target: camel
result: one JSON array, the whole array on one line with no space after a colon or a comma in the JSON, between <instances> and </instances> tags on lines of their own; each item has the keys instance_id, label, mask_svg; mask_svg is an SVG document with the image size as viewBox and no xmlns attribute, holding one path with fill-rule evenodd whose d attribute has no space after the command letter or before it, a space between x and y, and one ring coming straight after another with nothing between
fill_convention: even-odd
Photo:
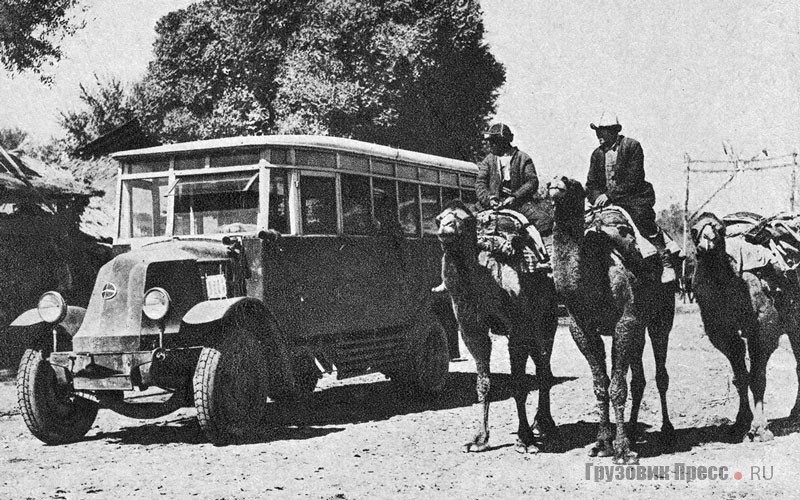
<instances>
[{"instance_id":1,"label":"camel","mask_svg":"<svg viewBox=\"0 0 800 500\"><path fill-rule=\"evenodd\" d=\"M509 263L501 262L478 249L477 240L476 218L464 204L457 200L450 203L436 219L438 229L437 234L444 252L442 274L464 342L475 362L477 375L476 388L480 411L477 434L462 447L465 452L479 452L487 450L489 441L490 369L491 341L488 330L507 335L513 391L518 417L518 427L515 451L522 453L537 453L543 443L550 439L556 428L550 409L550 390L553 383L550 361L557 324L557 304L552 280L543 273L518 273ZM528 390L525 383L526 362L529 356L534 360L539 391L538 406L533 426L529 425L526 409Z\"/></svg>"},{"instance_id":2,"label":"camel","mask_svg":"<svg viewBox=\"0 0 800 500\"><path fill-rule=\"evenodd\" d=\"M723 222L712 213L702 213L693 224L691 233L697 254L697 264L693 281L695 296L700 308L705 331L710 341L730 362L734 374L733 383L739 395L739 408L736 419L730 430L732 437L740 439L746 434L753 440L767 441L774 437L768 428L764 408L764 397L766 382L766 369L769 358L778 346L780 335L787 334L797 361L798 392L790 417L800 418L800 307L796 289L777 294L770 291L775 290L776 276L754 270L737 273L731 264L726 251L726 231ZM755 413L750 408L748 387L752 390ZM745 361L745 351L749 351L750 363L749 375Z\"/></svg>"},{"instance_id":3,"label":"camel","mask_svg":"<svg viewBox=\"0 0 800 500\"><path fill-rule=\"evenodd\" d=\"M588 452L590 456L613 456L614 464L635 464L639 458L631 448L631 439L624 423L624 415L627 393L626 377L629 366L632 372L630 388L632 395L630 429L635 435L645 382L642 360L646 329L649 334L656 363L656 382L661 400L662 434L667 439L673 435L674 429L669 417L666 397L669 381L666 365L668 338L674 319L674 289L671 285L636 277L626 266L602 233L585 233L584 207L586 191L578 181L562 177L548 183L548 192L554 203L553 256L553 269L556 289L567 307L571 318L570 329L574 340L590 366L600 418L597 440ZM605 348L602 335L612 336L612 365L610 380L607 373ZM613 405L616 419L616 435L613 441L609 415L609 398Z\"/></svg>"}]
</instances>

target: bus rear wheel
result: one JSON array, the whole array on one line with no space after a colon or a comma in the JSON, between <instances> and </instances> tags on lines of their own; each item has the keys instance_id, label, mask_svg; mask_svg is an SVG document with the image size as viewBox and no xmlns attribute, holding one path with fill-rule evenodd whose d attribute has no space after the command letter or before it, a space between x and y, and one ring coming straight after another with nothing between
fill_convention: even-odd
<instances>
[{"instance_id":1,"label":"bus rear wheel","mask_svg":"<svg viewBox=\"0 0 800 500\"><path fill-rule=\"evenodd\" d=\"M445 387L449 370L449 352L446 332L437 320L432 319L421 330L419 335L413 337L409 348L409 359L404 365L403 372L397 372L390 375L391 378L410 388L417 395L427 399L431 399L439 396Z\"/></svg>"},{"instance_id":2,"label":"bus rear wheel","mask_svg":"<svg viewBox=\"0 0 800 500\"><path fill-rule=\"evenodd\" d=\"M223 340L218 346L203 348L199 357L193 379L194 401L200 426L210 441L220 444L246 439L256 432L266 413L268 382L267 371L264 366L266 359L263 347L256 337L247 330L234 326L226 329Z\"/></svg>"},{"instance_id":3,"label":"bus rear wheel","mask_svg":"<svg viewBox=\"0 0 800 500\"><path fill-rule=\"evenodd\" d=\"M20 363L17 379L17 397L20 410L26 425L35 437L47 444L62 444L80 440L89 430L95 421L99 407L98 403L80 396L69 387L58 385L55 371L46 359L43 351L38 349L26 349Z\"/></svg>"}]
</instances>

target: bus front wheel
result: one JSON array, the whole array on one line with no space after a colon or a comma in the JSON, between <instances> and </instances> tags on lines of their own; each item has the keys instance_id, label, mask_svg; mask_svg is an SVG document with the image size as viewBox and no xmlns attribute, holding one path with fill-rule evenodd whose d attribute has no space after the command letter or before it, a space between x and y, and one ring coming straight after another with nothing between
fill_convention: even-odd
<instances>
[{"instance_id":1,"label":"bus front wheel","mask_svg":"<svg viewBox=\"0 0 800 500\"><path fill-rule=\"evenodd\" d=\"M264 363L266 358L260 342L248 331L234 325L226 329L224 339L217 347L204 347L199 357L193 379L194 401L200 426L210 441L220 444L245 439L255 432L265 415L267 398L268 382Z\"/></svg>"},{"instance_id":2,"label":"bus front wheel","mask_svg":"<svg viewBox=\"0 0 800 500\"><path fill-rule=\"evenodd\" d=\"M19 407L25 423L33 435L46 444L62 444L76 441L82 438L92 426L97 415L99 406L96 402L82 397L67 386L57 384L56 374L47 360L43 351L38 349L26 349L20 363L17 380L17 395Z\"/></svg>"}]
</instances>

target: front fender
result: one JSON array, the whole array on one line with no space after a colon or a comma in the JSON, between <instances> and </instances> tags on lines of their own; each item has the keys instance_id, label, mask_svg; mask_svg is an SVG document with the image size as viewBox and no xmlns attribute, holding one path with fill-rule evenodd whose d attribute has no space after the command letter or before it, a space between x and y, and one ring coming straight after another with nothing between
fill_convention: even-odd
<instances>
[{"instance_id":1,"label":"front fender","mask_svg":"<svg viewBox=\"0 0 800 500\"><path fill-rule=\"evenodd\" d=\"M241 304L242 306L252 304L264 311L264 304L259 300L252 297L235 297L231 298L218 300L212 300L201 302L192 307L183 317L183 322L189 325L201 325L211 323L222 319L226 317Z\"/></svg>"},{"instance_id":2,"label":"front fender","mask_svg":"<svg viewBox=\"0 0 800 500\"><path fill-rule=\"evenodd\" d=\"M66 317L58 324L72 337L76 334L84 319L86 313L86 309L78 306L68 306ZM40 317L37 309L31 309L26 311L16 318L8 327L28 327L36 325L47 325Z\"/></svg>"}]
</instances>

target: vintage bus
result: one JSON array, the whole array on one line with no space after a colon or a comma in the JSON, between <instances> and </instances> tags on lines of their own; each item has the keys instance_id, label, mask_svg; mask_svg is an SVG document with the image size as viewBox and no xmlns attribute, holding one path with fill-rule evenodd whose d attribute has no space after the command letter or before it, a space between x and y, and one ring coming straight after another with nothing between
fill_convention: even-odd
<instances>
[{"instance_id":1,"label":"vintage bus","mask_svg":"<svg viewBox=\"0 0 800 500\"><path fill-rule=\"evenodd\" d=\"M475 164L341 138L287 135L239 137L167 145L113 154L119 162L117 235L114 242L114 259L101 269L87 309L67 305L57 292L44 293L37 308L24 313L12 325L31 329L34 342L24 355L19 372L21 411L32 434L49 444L79 440L91 426L99 407L131 416L159 416L183 406L196 406L201 426L210 440L222 442L250 432L263 416L268 398L288 401L313 390L322 371L335 371L340 379L379 371L427 395L442 390L450 359L443 322L454 326L446 297L437 297L429 290L439 283L441 250L436 237L435 217L449 199L475 202ZM172 392L172 397L154 407L127 402L123 392L158 387Z\"/></svg>"}]
</instances>

